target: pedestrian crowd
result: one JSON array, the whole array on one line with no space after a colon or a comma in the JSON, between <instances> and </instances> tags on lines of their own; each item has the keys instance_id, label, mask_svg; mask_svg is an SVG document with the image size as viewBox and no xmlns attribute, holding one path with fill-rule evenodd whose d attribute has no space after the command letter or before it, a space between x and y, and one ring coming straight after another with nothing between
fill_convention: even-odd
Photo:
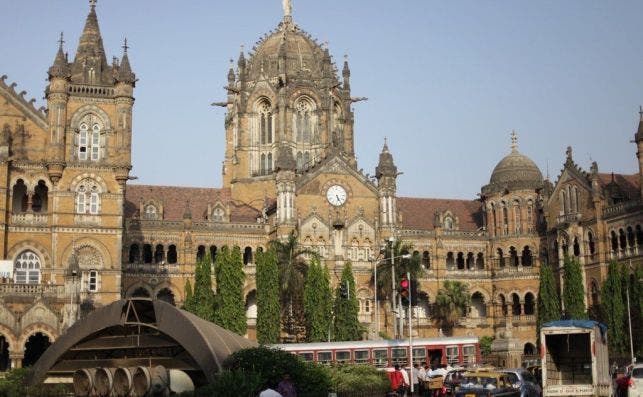
<instances>
[{"instance_id":1,"label":"pedestrian crowd","mask_svg":"<svg viewBox=\"0 0 643 397\"><path fill-rule=\"evenodd\" d=\"M402 370L398 364L395 365L393 371L388 373L392 393L400 397L414 395L412 396L430 397L440 394L441 389L431 389L428 387L431 379L439 377L442 382L450 369L447 365L434 365L430 367L425 361L420 364L416 363L408 370ZM413 393L411 393L411 380L413 383Z\"/></svg>"}]
</instances>

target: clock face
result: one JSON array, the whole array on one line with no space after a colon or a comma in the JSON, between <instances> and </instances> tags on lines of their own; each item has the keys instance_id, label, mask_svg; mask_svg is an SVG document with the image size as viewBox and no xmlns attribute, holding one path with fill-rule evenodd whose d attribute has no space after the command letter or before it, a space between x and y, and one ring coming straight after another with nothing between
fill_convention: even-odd
<instances>
[{"instance_id":1,"label":"clock face","mask_svg":"<svg viewBox=\"0 0 643 397\"><path fill-rule=\"evenodd\" d=\"M347 192L342 186L338 185L332 185L327 191L327 199L330 204L334 206L341 206L346 202L347 198Z\"/></svg>"}]
</instances>

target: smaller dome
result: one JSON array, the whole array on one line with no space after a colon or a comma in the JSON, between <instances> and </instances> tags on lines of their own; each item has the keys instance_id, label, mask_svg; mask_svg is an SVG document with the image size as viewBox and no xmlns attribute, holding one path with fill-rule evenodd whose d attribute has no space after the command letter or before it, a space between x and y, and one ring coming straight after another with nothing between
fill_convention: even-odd
<instances>
[{"instance_id":1,"label":"smaller dome","mask_svg":"<svg viewBox=\"0 0 643 397\"><path fill-rule=\"evenodd\" d=\"M514 131L512 134L512 151L500 161L495 167L491 175L489 184L483 188L483 191L496 191L500 189L525 188L537 188L542 187L543 181L543 177L540 170L533 160L519 152L517 149L517 138Z\"/></svg>"}]
</instances>

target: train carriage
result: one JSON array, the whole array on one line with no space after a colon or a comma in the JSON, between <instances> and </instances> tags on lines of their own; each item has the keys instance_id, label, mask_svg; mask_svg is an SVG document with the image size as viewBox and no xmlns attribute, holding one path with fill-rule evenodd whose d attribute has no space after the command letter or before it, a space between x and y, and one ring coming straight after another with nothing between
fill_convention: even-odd
<instances>
[{"instance_id":1,"label":"train carriage","mask_svg":"<svg viewBox=\"0 0 643 397\"><path fill-rule=\"evenodd\" d=\"M370 364L380 368L392 367L396 364L403 366L410 366L409 340L382 340L380 341L360 341L305 343L281 344L271 346L297 355L307 361L313 361L328 365L348 363L361 364ZM425 361L433 365L443 364L469 366L480 362L480 349L478 337L443 337L441 338L423 338L413 339L413 363L420 363Z\"/></svg>"}]
</instances>

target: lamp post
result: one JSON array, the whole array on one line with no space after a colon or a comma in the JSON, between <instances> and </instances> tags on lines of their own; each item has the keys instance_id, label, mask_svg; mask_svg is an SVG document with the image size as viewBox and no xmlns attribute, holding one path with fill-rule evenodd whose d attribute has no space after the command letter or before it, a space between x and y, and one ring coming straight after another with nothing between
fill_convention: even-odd
<instances>
[{"instance_id":1,"label":"lamp post","mask_svg":"<svg viewBox=\"0 0 643 397\"><path fill-rule=\"evenodd\" d=\"M626 296L627 304L628 318L629 336L630 344L631 362L634 363L636 362L636 358L634 354L632 334L632 327L630 307L629 284L629 275L626 284ZM628 270L632 270L632 262L630 258L629 263Z\"/></svg>"}]
</instances>

